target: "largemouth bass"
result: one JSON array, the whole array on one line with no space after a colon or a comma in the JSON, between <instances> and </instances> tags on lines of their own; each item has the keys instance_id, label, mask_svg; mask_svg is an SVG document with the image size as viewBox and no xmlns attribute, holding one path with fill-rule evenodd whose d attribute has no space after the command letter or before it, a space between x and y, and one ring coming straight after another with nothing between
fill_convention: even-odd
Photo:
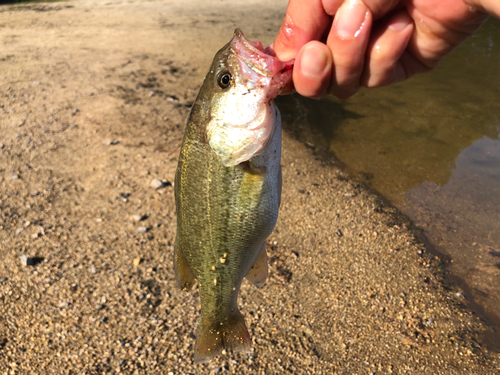
<instances>
[{"instance_id":1,"label":"largemouth bass","mask_svg":"<svg viewBox=\"0 0 500 375\"><path fill-rule=\"evenodd\" d=\"M270 48L264 48L260 42L251 42L237 29L232 40L217 53L190 113L180 154L175 180L175 192L177 215L177 230L174 265L178 287L188 291L196 278L199 284L201 300L201 311L194 356L196 362L206 361L227 349L244 352L250 349L251 341L243 316L238 310L237 297L244 277L258 287L265 282L268 272L265 244L277 221L281 191L281 122L279 112L272 100L291 79L292 62L279 62Z\"/></svg>"}]
</instances>

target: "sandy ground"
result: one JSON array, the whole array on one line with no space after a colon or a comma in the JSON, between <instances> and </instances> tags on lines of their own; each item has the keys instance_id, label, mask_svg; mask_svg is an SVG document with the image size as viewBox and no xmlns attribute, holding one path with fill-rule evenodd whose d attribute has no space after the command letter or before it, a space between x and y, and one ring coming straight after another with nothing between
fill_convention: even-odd
<instances>
[{"instance_id":1,"label":"sandy ground","mask_svg":"<svg viewBox=\"0 0 500 375\"><path fill-rule=\"evenodd\" d=\"M269 240L270 278L261 290L244 281L239 304L252 334L253 348L250 355L228 354L201 366L192 363L194 336L200 307L198 292L182 293L176 289L172 265L175 218L173 181L185 120L213 54L231 37L234 27L241 27L249 38L271 42L285 9L285 2L243 1L147 1L82 1L0 8L0 311L0 372L4 374L99 374L103 373L168 374L232 373L237 374L498 374L500 358L491 341L491 330L471 312L457 287L443 285L441 263L415 239L405 218L321 156L321 152L302 140L308 129L284 129L283 194L279 224ZM165 183L158 190L149 185L156 177Z\"/></svg>"}]
</instances>

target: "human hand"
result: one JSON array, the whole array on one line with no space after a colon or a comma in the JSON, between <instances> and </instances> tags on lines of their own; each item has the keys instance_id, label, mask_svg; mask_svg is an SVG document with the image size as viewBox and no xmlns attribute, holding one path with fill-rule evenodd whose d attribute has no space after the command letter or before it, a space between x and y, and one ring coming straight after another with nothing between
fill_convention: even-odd
<instances>
[{"instance_id":1,"label":"human hand","mask_svg":"<svg viewBox=\"0 0 500 375\"><path fill-rule=\"evenodd\" d=\"M496 0L294 0L289 0L287 12L273 45L274 51L281 60L296 59L293 74L293 86L298 93L307 97L320 97L332 94L341 99L346 99L353 95L362 87L379 87L402 81L418 73L426 72L436 67L444 56L450 52L481 26L488 16L487 12L500 16L500 3Z\"/></svg>"}]
</instances>

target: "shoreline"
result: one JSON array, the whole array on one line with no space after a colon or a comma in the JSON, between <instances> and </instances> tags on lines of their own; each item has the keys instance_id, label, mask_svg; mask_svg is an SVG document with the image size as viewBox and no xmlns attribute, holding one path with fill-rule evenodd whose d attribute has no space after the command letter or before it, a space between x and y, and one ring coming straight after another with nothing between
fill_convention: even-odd
<instances>
[{"instance_id":1,"label":"shoreline","mask_svg":"<svg viewBox=\"0 0 500 375\"><path fill-rule=\"evenodd\" d=\"M462 278L449 270L452 261L452 257L444 252L439 250L427 237L422 229L415 225L409 217L398 209L396 205L380 193L367 182L353 176L349 171L344 162L338 158L333 152L321 150L326 155L322 156L327 163L330 158L336 166L348 175L350 180L363 185L375 196L384 202L384 205L389 206L398 212L394 215L405 218L410 225L408 229L432 256L439 258L440 263L446 272L442 272L442 283L444 288L456 288L464 297L464 305L480 317L484 324L492 328L492 331L486 332L485 340L491 347L494 351L500 350L500 335L497 331L500 326L500 319L486 311L484 307L479 303L475 301L474 295L469 284Z\"/></svg>"},{"instance_id":2,"label":"shoreline","mask_svg":"<svg viewBox=\"0 0 500 375\"><path fill-rule=\"evenodd\" d=\"M304 146L315 150L323 162L332 164L341 170L355 183L363 185L387 205L397 211L397 215L408 221L408 228L420 243L424 244L429 253L439 258L443 268L443 284L445 288L457 285L464 298L465 303L476 313L481 317L486 325L494 328L488 335L487 341L496 352L500 349L500 336L498 332L500 321L493 313L488 312L486 308L476 300L470 286L465 279L453 273L450 269L453 261L451 255L437 248L426 235L424 231L413 223L410 217L401 211L397 206L370 184L370 181L356 175L353 170L336 155L334 151L328 149L329 144L325 144L323 131L317 128L312 129L302 124L296 124L295 118L305 116L296 107L302 108L307 103L321 112L325 112L325 106L320 106L316 100L302 98L295 94L291 96L278 97L276 101L286 111L284 115L285 123L285 130L294 138L303 142ZM332 112L337 113L346 111L343 107L343 103L334 100L330 102L333 106ZM307 123L311 123L310 118Z\"/></svg>"}]
</instances>

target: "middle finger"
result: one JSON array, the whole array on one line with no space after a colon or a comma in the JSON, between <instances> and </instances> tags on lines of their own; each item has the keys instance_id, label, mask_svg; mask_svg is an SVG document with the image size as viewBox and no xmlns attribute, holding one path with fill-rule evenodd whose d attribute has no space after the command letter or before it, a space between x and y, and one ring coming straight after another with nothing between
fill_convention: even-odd
<instances>
[{"instance_id":1,"label":"middle finger","mask_svg":"<svg viewBox=\"0 0 500 375\"><path fill-rule=\"evenodd\" d=\"M346 99L356 93L360 87L360 79L364 64L366 47L369 39L370 31L372 24L372 14L369 8L360 0L346 0L336 13L333 25L327 40L327 44L332 53L334 68L330 90L331 93L341 99Z\"/></svg>"}]
</instances>

